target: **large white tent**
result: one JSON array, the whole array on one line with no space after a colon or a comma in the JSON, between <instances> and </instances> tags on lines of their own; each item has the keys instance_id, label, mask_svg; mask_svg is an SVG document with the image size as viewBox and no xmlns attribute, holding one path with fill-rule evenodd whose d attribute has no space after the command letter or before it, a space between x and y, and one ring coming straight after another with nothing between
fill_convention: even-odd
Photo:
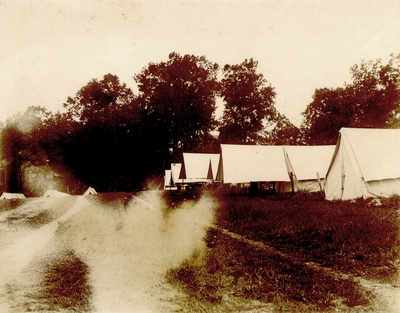
<instances>
[{"instance_id":1,"label":"large white tent","mask_svg":"<svg viewBox=\"0 0 400 313\"><path fill-rule=\"evenodd\" d=\"M293 174L293 178L295 190L300 191L315 192L323 190L325 173L326 174L335 149L335 145L323 145L319 146L284 146L284 154L288 172Z\"/></svg>"},{"instance_id":2,"label":"large white tent","mask_svg":"<svg viewBox=\"0 0 400 313\"><path fill-rule=\"evenodd\" d=\"M354 128L341 128L334 154L325 179L325 193L326 199L331 200L341 199L344 200L373 197L377 196L388 197L394 194L400 194L400 129L376 129Z\"/></svg>"},{"instance_id":3,"label":"large white tent","mask_svg":"<svg viewBox=\"0 0 400 313\"><path fill-rule=\"evenodd\" d=\"M260 182L266 181L285 182L290 182L290 177L289 177L283 154L283 147L281 146L238 145L227 144L221 144L221 157L218 170L217 179L225 183L237 183Z\"/></svg>"},{"instance_id":4,"label":"large white tent","mask_svg":"<svg viewBox=\"0 0 400 313\"><path fill-rule=\"evenodd\" d=\"M3 193L0 197L0 199L21 199L26 198L24 194L20 193L11 193L3 192Z\"/></svg>"},{"instance_id":5,"label":"large white tent","mask_svg":"<svg viewBox=\"0 0 400 313\"><path fill-rule=\"evenodd\" d=\"M219 154L205 153L183 153L183 161L179 177L180 181L184 183L198 183L211 182L216 179L218 167L219 160L220 158Z\"/></svg>"}]
</instances>

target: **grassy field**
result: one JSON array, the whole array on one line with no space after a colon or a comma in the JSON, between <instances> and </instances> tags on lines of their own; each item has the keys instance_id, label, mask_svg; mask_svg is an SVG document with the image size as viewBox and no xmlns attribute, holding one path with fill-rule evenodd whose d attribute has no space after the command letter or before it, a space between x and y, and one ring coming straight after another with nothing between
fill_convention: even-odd
<instances>
[{"instance_id":1,"label":"grassy field","mask_svg":"<svg viewBox=\"0 0 400 313\"><path fill-rule=\"evenodd\" d=\"M350 313L371 312L390 312L380 300L378 293L362 284L361 278L378 283L398 285L400 248L399 227L399 212L400 198L382 199L378 202L368 200L328 202L315 195L302 194L262 198L228 197L215 198L212 194L196 190L189 192L145 192L140 194L110 193L88 196L84 209L66 221L59 224L54 236L19 276L6 285L12 306L11 312L29 311L42 312L86 312L131 311L137 308L162 308L161 312L344 312ZM21 234L27 236L64 214L76 201L75 197L63 199L38 199L21 203L4 202L3 215L0 231L3 247L11 246Z\"/></svg>"},{"instance_id":2,"label":"grassy field","mask_svg":"<svg viewBox=\"0 0 400 313\"><path fill-rule=\"evenodd\" d=\"M317 312L338 309L342 311L350 310L357 312L374 308L374 295L360 284L357 277L398 284L398 276L400 248L399 227L399 198L381 199L381 206L367 200L327 202L317 196L303 195L264 198L232 197L221 198L216 220L216 228L209 230L206 240L208 251L202 264L194 264L189 260L168 273L169 282L179 286L199 302L188 304L195 312L200 305L202 311L216 312L215 306L219 306L221 312L233 312L238 311L240 299L272 304L275 310L286 312ZM226 230L232 232L238 236L231 236Z\"/></svg>"}]
</instances>

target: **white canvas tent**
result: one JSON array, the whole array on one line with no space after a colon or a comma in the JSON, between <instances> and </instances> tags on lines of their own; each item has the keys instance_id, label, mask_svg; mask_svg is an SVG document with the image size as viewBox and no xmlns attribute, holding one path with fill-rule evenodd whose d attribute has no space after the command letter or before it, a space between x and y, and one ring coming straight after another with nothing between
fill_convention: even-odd
<instances>
[{"instance_id":1,"label":"white canvas tent","mask_svg":"<svg viewBox=\"0 0 400 313\"><path fill-rule=\"evenodd\" d=\"M60 197L69 196L69 194L67 193L61 192L56 190L52 190L50 189L48 190L47 190L43 196L43 197L47 198L45 197Z\"/></svg>"},{"instance_id":2,"label":"white canvas tent","mask_svg":"<svg viewBox=\"0 0 400 313\"><path fill-rule=\"evenodd\" d=\"M293 178L295 190L296 191L317 192L323 190L324 186L324 178L327 171L335 149L335 145L322 145L320 146L284 146L284 154L288 172L293 174Z\"/></svg>"},{"instance_id":3,"label":"white canvas tent","mask_svg":"<svg viewBox=\"0 0 400 313\"><path fill-rule=\"evenodd\" d=\"M400 194L400 129L376 129L354 128L341 128L335 151L326 176L325 189L325 197L329 200L335 200L339 199L346 200L360 198L376 197L377 196L388 197L394 194Z\"/></svg>"},{"instance_id":4,"label":"white canvas tent","mask_svg":"<svg viewBox=\"0 0 400 313\"><path fill-rule=\"evenodd\" d=\"M25 194L19 193L11 193L3 192L3 193L0 197L0 199L18 199L27 198L23 195Z\"/></svg>"},{"instance_id":5,"label":"white canvas tent","mask_svg":"<svg viewBox=\"0 0 400 313\"><path fill-rule=\"evenodd\" d=\"M172 175L172 171L171 169L169 170L165 170L164 181L164 190L177 190L177 187L173 184Z\"/></svg>"},{"instance_id":6,"label":"white canvas tent","mask_svg":"<svg viewBox=\"0 0 400 313\"><path fill-rule=\"evenodd\" d=\"M221 153L217 179L223 182L232 184L258 182L281 182L285 190L290 189L290 179L283 154L283 146L237 145L221 144ZM277 191L282 191L280 186Z\"/></svg>"},{"instance_id":7,"label":"white canvas tent","mask_svg":"<svg viewBox=\"0 0 400 313\"><path fill-rule=\"evenodd\" d=\"M83 194L83 196L94 194L97 194L96 190L94 189L95 188L89 187L88 188Z\"/></svg>"},{"instance_id":8,"label":"white canvas tent","mask_svg":"<svg viewBox=\"0 0 400 313\"><path fill-rule=\"evenodd\" d=\"M219 154L203 153L183 153L183 161L179 177L180 182L185 183L207 183L211 182L215 180L217 175L218 165L220 157Z\"/></svg>"},{"instance_id":9,"label":"white canvas tent","mask_svg":"<svg viewBox=\"0 0 400 313\"><path fill-rule=\"evenodd\" d=\"M179 177L181 169L182 164L180 163L171 163L171 183L170 185L175 187L177 182L178 184L179 182Z\"/></svg>"}]
</instances>

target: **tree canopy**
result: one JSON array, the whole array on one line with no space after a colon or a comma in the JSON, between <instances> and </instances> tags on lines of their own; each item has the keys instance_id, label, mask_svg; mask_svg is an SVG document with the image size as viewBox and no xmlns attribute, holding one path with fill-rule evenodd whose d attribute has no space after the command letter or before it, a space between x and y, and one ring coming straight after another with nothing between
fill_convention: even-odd
<instances>
[{"instance_id":1,"label":"tree canopy","mask_svg":"<svg viewBox=\"0 0 400 313\"><path fill-rule=\"evenodd\" d=\"M276 114L276 110L274 106L275 91L271 86L267 84L267 81L261 73L257 73L257 68L258 62L252 59L246 60L242 63L237 65L224 65L223 72L224 77L221 82L221 95L224 100L225 106L222 119L222 124L219 128L220 136L221 141L229 143L238 143L259 142L258 137L266 122L273 120Z\"/></svg>"},{"instance_id":2,"label":"tree canopy","mask_svg":"<svg viewBox=\"0 0 400 313\"><path fill-rule=\"evenodd\" d=\"M335 143L340 127L392 128L391 127L400 127L400 56L392 57L387 64L382 64L381 60L364 62L359 65L351 66L352 82L343 87L333 88L326 88L316 89L313 98L313 102L309 104L303 114L304 118L302 128L306 142L314 144L331 144Z\"/></svg>"},{"instance_id":3,"label":"tree canopy","mask_svg":"<svg viewBox=\"0 0 400 313\"><path fill-rule=\"evenodd\" d=\"M169 55L168 62L151 63L138 74L133 77L138 84L140 112L143 126L147 128L147 133L158 141L154 144L170 149L174 153L178 151L190 151L200 144L213 128L215 121L215 97L218 91L217 73L219 68L217 64L209 62L204 56L200 57L189 55L182 56L174 52Z\"/></svg>"}]
</instances>

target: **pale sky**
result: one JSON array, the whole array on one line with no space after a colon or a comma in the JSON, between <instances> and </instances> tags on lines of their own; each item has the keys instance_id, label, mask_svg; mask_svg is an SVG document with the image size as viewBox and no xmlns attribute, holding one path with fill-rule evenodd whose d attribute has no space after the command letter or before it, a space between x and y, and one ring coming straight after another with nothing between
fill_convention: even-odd
<instances>
[{"instance_id":1,"label":"pale sky","mask_svg":"<svg viewBox=\"0 0 400 313\"><path fill-rule=\"evenodd\" d=\"M238 1L194 1L156 0L152 1L104 0L66 0L30 1L0 0L0 123L19 111L24 112L29 105L42 106L54 112L63 110L62 104L92 79L100 79L107 73L115 74L137 93L135 82L132 77L151 62L167 61L170 52L203 56L222 67L226 64L239 64L250 57L259 62L258 69L275 89L277 95L275 102L276 108L298 126L302 120L301 113L311 101L316 88L343 86L345 81L350 82L350 67L364 60L389 59L391 53L400 54L400 0L334 0Z\"/></svg>"}]
</instances>

